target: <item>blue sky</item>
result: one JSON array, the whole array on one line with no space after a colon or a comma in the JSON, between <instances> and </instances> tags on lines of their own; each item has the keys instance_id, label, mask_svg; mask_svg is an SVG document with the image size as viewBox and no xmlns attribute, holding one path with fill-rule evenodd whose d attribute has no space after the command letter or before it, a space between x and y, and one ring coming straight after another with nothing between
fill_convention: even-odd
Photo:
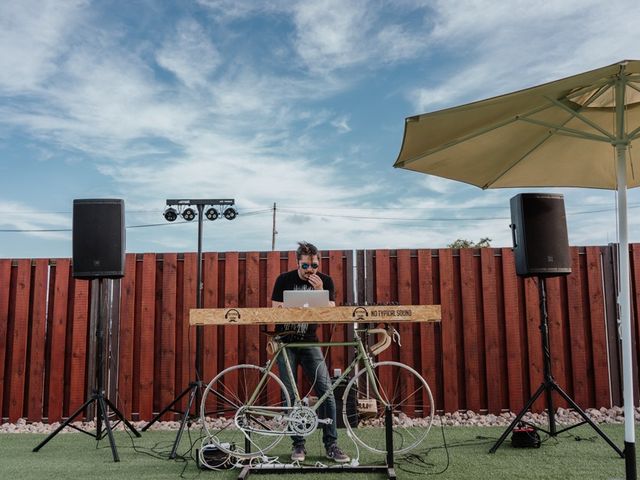
<instances>
[{"instance_id":1,"label":"blue sky","mask_svg":"<svg viewBox=\"0 0 640 480\"><path fill-rule=\"evenodd\" d=\"M162 217L166 198L235 198L240 215L235 221L205 222L204 251L265 250L271 249L272 205L277 202L277 249L293 249L297 240L306 239L325 249L400 248L438 248L460 238L475 240L490 236L493 246L510 246L508 199L521 190L482 190L455 182L392 168L401 144L405 117L517 90L626 59L640 59L640 4L635 0L603 3L589 0L543 1L293 1L202 0L198 1L40 1L0 2L0 258L71 257L71 232L71 223L72 200L76 198L124 198L127 226L161 225L127 229L127 252L195 251L197 230L194 224L167 224ZM615 193L570 188L564 191L572 245L605 244L616 240ZM640 242L640 192L629 190L630 241Z\"/></svg>"}]
</instances>

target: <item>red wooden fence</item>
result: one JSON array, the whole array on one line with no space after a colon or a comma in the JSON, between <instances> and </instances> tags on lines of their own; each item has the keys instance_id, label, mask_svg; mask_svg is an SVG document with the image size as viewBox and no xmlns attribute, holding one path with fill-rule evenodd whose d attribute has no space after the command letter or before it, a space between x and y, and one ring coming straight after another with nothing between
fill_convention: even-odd
<instances>
[{"instance_id":1,"label":"red wooden fence","mask_svg":"<svg viewBox=\"0 0 640 480\"><path fill-rule=\"evenodd\" d=\"M394 346L381 355L382 359L397 359L418 369L431 385L438 410L450 412L462 409L493 412L517 411L542 381L542 357L537 280L516 277L512 250L507 249L331 251L322 255L322 270L334 277L337 304L360 303L442 304L442 323L398 325L403 347ZM203 327L203 371L195 373L196 329L188 326L188 311L196 305L196 255L190 254L128 254L126 260L126 276L115 285L119 296L115 357L118 405L128 418L148 420L199 376L206 381L224 368L239 363L266 363L265 341L259 327ZM69 259L0 260L0 410L3 420L58 421L80 405L90 390L93 369L91 321L92 299L98 289L95 281L73 280ZM615 323L614 257L611 247L572 247L572 275L547 279L547 289L553 373L559 384L584 408L620 404L620 365ZM203 254L204 307L269 307L271 288L278 273L296 267L294 252L231 252ZM631 245L634 347L640 330L640 245ZM350 325L324 326L319 329L321 340L350 338ZM344 347L335 347L328 354L329 369L344 368L351 352ZM544 409L544 401L537 401L533 410Z\"/></svg>"}]
</instances>

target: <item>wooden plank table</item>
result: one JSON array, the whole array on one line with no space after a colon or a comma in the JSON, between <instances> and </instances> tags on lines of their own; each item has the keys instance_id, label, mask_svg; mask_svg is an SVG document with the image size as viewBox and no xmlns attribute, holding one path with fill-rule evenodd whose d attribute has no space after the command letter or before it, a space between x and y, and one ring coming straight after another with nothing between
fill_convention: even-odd
<instances>
[{"instance_id":1,"label":"wooden plank table","mask_svg":"<svg viewBox=\"0 0 640 480\"><path fill-rule=\"evenodd\" d=\"M207 308L190 310L190 325L248 325L292 323L315 323L319 324L360 322L365 323L377 323L439 322L441 318L441 310L440 305L417 305L373 306L360 306L316 307L312 308L298 307L276 308Z\"/></svg>"}]
</instances>

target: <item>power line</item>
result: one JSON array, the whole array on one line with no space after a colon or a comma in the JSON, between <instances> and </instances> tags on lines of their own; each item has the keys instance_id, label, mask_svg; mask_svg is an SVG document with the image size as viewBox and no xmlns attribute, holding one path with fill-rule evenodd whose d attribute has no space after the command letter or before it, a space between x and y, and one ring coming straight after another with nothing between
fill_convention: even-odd
<instances>
[{"instance_id":1,"label":"power line","mask_svg":"<svg viewBox=\"0 0 640 480\"><path fill-rule=\"evenodd\" d=\"M72 228L54 229L46 229L0 229L0 233L35 233L58 232L71 232ZM187 221L176 221L178 222L166 223L168 222L146 224L128 225L124 228L129 229L139 228L160 227L192 223ZM271 212L271 209L267 209L263 210L258 210L245 213L238 217L238 218L257 215Z\"/></svg>"},{"instance_id":2,"label":"power line","mask_svg":"<svg viewBox=\"0 0 640 480\"><path fill-rule=\"evenodd\" d=\"M278 209L281 214L292 216L337 218L342 218L350 220L381 221L402 224L417 222L474 222L498 220L510 221L510 217L503 216L487 217L442 217L408 218L357 215L345 215L311 212L307 212L294 210L290 207L280 207ZM36 233L59 232L71 232L71 228L59 229L52 228L48 229L0 229L0 233ZM154 223L130 225L126 226L127 229L161 227L191 223L186 221L180 221L171 223ZM267 214L273 214L274 208L268 208L250 211L242 213L238 218ZM608 212L616 209L612 208L590 210L568 213L568 216ZM399 208L385 208L383 207L376 210L406 210ZM640 204L630 204L627 209L639 208ZM345 207L341 210L347 210ZM439 206L437 210L441 209Z\"/></svg>"}]
</instances>

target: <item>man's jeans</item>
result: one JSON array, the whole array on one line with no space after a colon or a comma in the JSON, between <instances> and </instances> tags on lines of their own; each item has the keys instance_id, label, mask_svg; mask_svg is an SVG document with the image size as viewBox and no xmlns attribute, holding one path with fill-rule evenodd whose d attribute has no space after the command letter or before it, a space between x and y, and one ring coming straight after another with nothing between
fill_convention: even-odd
<instances>
[{"instance_id":1,"label":"man's jeans","mask_svg":"<svg viewBox=\"0 0 640 480\"><path fill-rule=\"evenodd\" d=\"M331 381L320 347L304 347L286 349L293 374L296 375L298 365L302 366L305 377L314 387L315 391L319 398L330 388ZM318 418L331 418L331 424L323 424L323 443L326 448L337 442L336 412L336 402L332 392L318 409ZM295 399L293 388L286 370L286 366L283 353L277 359L281 379L288 391L292 404ZM294 447L304 445L306 439L301 436L291 436Z\"/></svg>"}]
</instances>

